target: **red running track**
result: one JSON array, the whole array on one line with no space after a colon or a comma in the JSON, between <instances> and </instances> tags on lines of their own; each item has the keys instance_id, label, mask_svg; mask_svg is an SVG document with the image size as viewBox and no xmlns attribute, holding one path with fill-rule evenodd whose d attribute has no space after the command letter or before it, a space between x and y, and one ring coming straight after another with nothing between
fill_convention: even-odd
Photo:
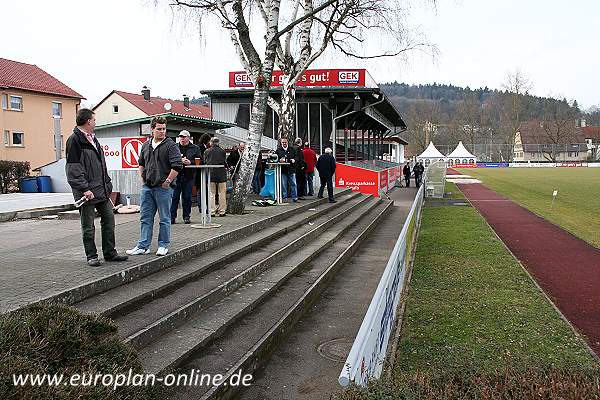
<instances>
[{"instance_id":1,"label":"red running track","mask_svg":"<svg viewBox=\"0 0 600 400\"><path fill-rule=\"evenodd\" d=\"M458 184L460 189L487 221L513 253L523 264L567 319L582 333L587 337L590 347L600 356L600 250L493 191L480 184Z\"/></svg>"}]
</instances>

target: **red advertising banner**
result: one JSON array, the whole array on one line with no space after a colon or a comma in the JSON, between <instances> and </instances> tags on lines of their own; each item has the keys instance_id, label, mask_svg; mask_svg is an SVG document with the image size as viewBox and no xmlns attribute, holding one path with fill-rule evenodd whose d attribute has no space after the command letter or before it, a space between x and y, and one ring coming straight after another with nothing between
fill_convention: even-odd
<instances>
[{"instance_id":1,"label":"red advertising banner","mask_svg":"<svg viewBox=\"0 0 600 400\"><path fill-rule=\"evenodd\" d=\"M383 171L379 171L379 188L384 190L384 192L387 192L388 180L388 170L381 170Z\"/></svg>"},{"instance_id":2,"label":"red advertising banner","mask_svg":"<svg viewBox=\"0 0 600 400\"><path fill-rule=\"evenodd\" d=\"M354 192L358 192L366 194L371 194L378 197L378 172L363 169L345 165L345 164L338 163L336 167L335 186L339 188L351 188Z\"/></svg>"},{"instance_id":3,"label":"red advertising banner","mask_svg":"<svg viewBox=\"0 0 600 400\"><path fill-rule=\"evenodd\" d=\"M316 69L314 70L308 70L296 81L296 86L315 87L347 86L356 87L365 87L366 69ZM229 72L229 87L233 88L254 87L248 73L244 71L237 71L233 72ZM271 87L279 87L283 85L283 80L284 76L282 71L278 70L273 72L271 83Z\"/></svg>"},{"instance_id":4,"label":"red advertising banner","mask_svg":"<svg viewBox=\"0 0 600 400\"><path fill-rule=\"evenodd\" d=\"M456 164L449 166L452 168L477 168L477 164Z\"/></svg>"},{"instance_id":5,"label":"red advertising banner","mask_svg":"<svg viewBox=\"0 0 600 400\"><path fill-rule=\"evenodd\" d=\"M138 161L141 154L141 149L143 144L147 139L147 137L136 137L132 138L121 138L121 153L122 169L134 169L139 167Z\"/></svg>"}]
</instances>

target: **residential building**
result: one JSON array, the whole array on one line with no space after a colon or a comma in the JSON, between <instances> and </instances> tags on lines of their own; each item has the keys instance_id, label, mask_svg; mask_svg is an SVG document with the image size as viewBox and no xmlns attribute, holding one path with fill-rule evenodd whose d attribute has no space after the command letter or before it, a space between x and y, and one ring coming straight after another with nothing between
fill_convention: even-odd
<instances>
[{"instance_id":1,"label":"residential building","mask_svg":"<svg viewBox=\"0 0 600 400\"><path fill-rule=\"evenodd\" d=\"M57 152L55 138L55 118L60 125L60 156L64 156L65 141L75 123L75 117L79 107L82 96L78 93L54 77L35 65L0 58L0 99L2 108L0 112L0 128L2 132L3 144L0 148L0 160L28 161L33 169L57 159Z\"/></svg>"},{"instance_id":2,"label":"residential building","mask_svg":"<svg viewBox=\"0 0 600 400\"><path fill-rule=\"evenodd\" d=\"M533 120L522 123L515 135L513 154L513 161L520 162L589 161L593 159L596 155L594 151L597 147L600 136L598 127L577 126L576 121L566 121L552 122Z\"/></svg>"}]
</instances>

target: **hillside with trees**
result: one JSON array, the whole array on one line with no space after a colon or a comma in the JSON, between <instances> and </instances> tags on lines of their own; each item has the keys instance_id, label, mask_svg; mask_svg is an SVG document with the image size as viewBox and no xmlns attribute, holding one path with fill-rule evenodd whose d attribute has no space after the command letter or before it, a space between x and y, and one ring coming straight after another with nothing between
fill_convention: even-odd
<instances>
[{"instance_id":1,"label":"hillside with trees","mask_svg":"<svg viewBox=\"0 0 600 400\"><path fill-rule=\"evenodd\" d=\"M587 125L600 125L600 110L597 106L584 111L580 109L576 100L569 101L565 98L540 97L529 94L531 83L519 72L508 74L502 90L492 89L487 87L474 89L438 83L418 85L411 85L397 82L380 84L381 88L402 114L409 129L402 135L410 142L408 154L412 155L420 153L432 140L440 150L451 149L461 140L470 150L480 154L491 153L491 146L498 155L489 157L498 160L510 159L511 146L514 141L514 135L521 122L536 120L543 122L556 123L560 121L570 121L574 131L577 123L584 119Z\"/></svg>"}]
</instances>

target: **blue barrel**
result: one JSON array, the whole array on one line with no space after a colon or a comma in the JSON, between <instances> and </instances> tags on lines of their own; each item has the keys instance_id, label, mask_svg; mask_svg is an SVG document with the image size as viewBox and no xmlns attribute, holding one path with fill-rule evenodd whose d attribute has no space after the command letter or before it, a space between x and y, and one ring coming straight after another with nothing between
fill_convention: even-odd
<instances>
[{"instance_id":1,"label":"blue barrel","mask_svg":"<svg viewBox=\"0 0 600 400\"><path fill-rule=\"evenodd\" d=\"M38 186L36 177L24 177L19 180L20 189L22 193L37 193L38 191Z\"/></svg>"},{"instance_id":2,"label":"blue barrel","mask_svg":"<svg viewBox=\"0 0 600 400\"><path fill-rule=\"evenodd\" d=\"M37 182L38 192L43 193L52 193L52 186L51 177L49 176L38 176L37 178Z\"/></svg>"}]
</instances>

